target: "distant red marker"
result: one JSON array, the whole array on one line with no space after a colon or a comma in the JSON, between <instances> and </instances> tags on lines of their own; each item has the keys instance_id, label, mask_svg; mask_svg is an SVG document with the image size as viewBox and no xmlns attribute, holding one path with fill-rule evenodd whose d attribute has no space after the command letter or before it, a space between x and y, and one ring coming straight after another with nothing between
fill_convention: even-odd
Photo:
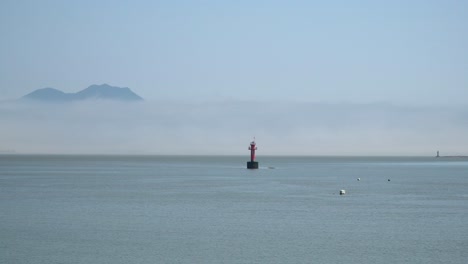
<instances>
[{"instance_id":1,"label":"distant red marker","mask_svg":"<svg viewBox=\"0 0 468 264\"><path fill-rule=\"evenodd\" d=\"M259 162L255 161L255 152L257 149L255 141L255 139L254 137L254 141L251 142L249 148L249 149L251 152L251 159L248 163L247 161L247 168L250 169L258 169L258 163Z\"/></svg>"}]
</instances>

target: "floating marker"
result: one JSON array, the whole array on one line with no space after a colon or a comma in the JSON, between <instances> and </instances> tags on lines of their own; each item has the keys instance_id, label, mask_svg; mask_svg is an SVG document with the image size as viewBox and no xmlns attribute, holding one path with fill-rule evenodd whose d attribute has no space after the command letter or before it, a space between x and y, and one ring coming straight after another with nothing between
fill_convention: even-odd
<instances>
[{"instance_id":1,"label":"floating marker","mask_svg":"<svg viewBox=\"0 0 468 264\"><path fill-rule=\"evenodd\" d=\"M257 150L256 143L255 144L255 139L254 137L254 141L251 142L249 148L249 149L251 152L251 159L248 163L247 161L247 168L250 169L258 169L259 167L259 165L257 161L255 161L255 150Z\"/></svg>"}]
</instances>

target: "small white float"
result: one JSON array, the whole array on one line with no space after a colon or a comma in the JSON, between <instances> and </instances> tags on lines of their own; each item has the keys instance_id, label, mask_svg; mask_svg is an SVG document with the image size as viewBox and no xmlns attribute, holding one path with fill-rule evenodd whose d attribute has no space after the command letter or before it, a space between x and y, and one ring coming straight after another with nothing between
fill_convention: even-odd
<instances>
[{"instance_id":1,"label":"small white float","mask_svg":"<svg viewBox=\"0 0 468 264\"><path fill-rule=\"evenodd\" d=\"M344 190L340 190L339 194L342 195L346 194L346 191Z\"/></svg>"},{"instance_id":2,"label":"small white float","mask_svg":"<svg viewBox=\"0 0 468 264\"><path fill-rule=\"evenodd\" d=\"M357 181L360 181L362 179L358 178L357 177Z\"/></svg>"}]
</instances>

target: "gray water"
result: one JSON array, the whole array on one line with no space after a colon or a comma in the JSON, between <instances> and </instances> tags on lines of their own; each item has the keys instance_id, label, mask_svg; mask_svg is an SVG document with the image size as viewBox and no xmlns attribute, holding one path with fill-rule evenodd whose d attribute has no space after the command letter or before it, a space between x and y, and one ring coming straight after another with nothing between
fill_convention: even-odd
<instances>
[{"instance_id":1,"label":"gray water","mask_svg":"<svg viewBox=\"0 0 468 264\"><path fill-rule=\"evenodd\" d=\"M308 157L259 157L260 170L245 170L246 157L90 156L49 156L1 155L0 160L0 263L349 263L468 263L468 159L444 158ZM345 189L347 195L339 196L339 189Z\"/></svg>"}]
</instances>

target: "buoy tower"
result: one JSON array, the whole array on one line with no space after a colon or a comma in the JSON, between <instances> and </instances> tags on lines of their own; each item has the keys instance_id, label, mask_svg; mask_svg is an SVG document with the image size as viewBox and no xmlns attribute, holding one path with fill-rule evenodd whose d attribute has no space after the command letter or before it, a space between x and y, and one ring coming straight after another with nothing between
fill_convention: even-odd
<instances>
[{"instance_id":1,"label":"buoy tower","mask_svg":"<svg viewBox=\"0 0 468 264\"><path fill-rule=\"evenodd\" d=\"M438 150L437 153L436 158L439 158L440 157L439 152Z\"/></svg>"},{"instance_id":2,"label":"buoy tower","mask_svg":"<svg viewBox=\"0 0 468 264\"><path fill-rule=\"evenodd\" d=\"M255 161L255 152L257 149L255 141L255 137L254 139L250 144L249 148L248 148L251 152L251 160L247 162L247 168L250 169L258 169L258 163L259 162Z\"/></svg>"}]
</instances>

